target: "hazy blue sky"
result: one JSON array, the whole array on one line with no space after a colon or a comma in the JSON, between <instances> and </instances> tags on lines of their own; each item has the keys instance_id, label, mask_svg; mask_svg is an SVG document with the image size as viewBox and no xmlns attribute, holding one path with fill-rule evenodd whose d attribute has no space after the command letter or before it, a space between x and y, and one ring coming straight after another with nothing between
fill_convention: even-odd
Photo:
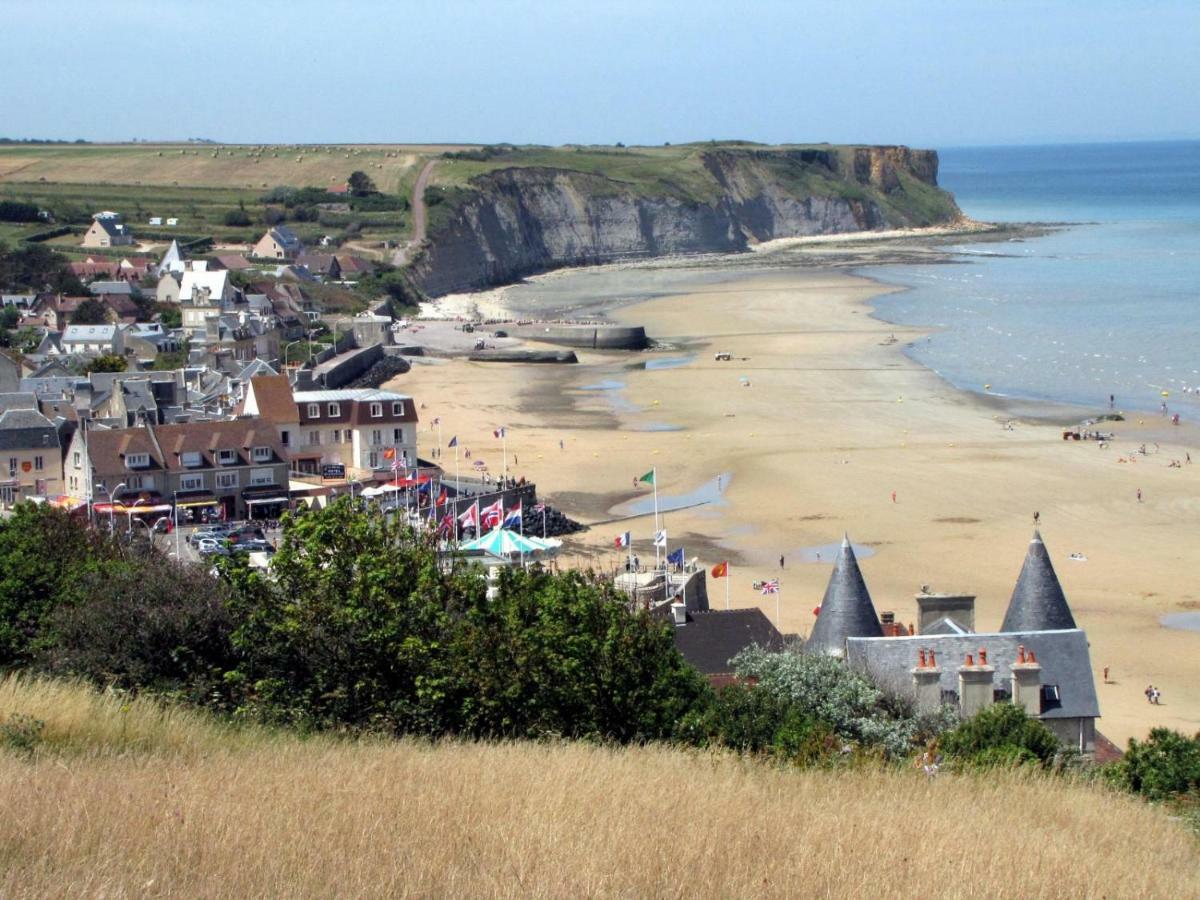
<instances>
[{"instance_id":1,"label":"hazy blue sky","mask_svg":"<svg viewBox=\"0 0 1200 900\"><path fill-rule=\"evenodd\" d=\"M237 142L408 141L659 143L734 137L764 141L894 142L933 147L969 144L1200 137L1200 0L1051 0L860 2L575 2L367 2L316 0L0 0L0 135L103 139L208 137Z\"/></svg>"}]
</instances>

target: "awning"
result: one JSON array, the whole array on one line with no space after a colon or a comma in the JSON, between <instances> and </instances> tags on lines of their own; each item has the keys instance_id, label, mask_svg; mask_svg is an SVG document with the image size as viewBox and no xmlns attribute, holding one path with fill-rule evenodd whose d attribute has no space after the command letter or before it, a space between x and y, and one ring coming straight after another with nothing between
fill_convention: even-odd
<instances>
[{"instance_id":1,"label":"awning","mask_svg":"<svg viewBox=\"0 0 1200 900\"><path fill-rule=\"evenodd\" d=\"M247 506L274 504L285 504L289 502L288 498L284 496L249 499L245 500Z\"/></svg>"},{"instance_id":2,"label":"awning","mask_svg":"<svg viewBox=\"0 0 1200 900\"><path fill-rule=\"evenodd\" d=\"M54 497L49 498L47 502L54 507L71 511L79 509L86 505L86 501L64 495L59 495Z\"/></svg>"},{"instance_id":3,"label":"awning","mask_svg":"<svg viewBox=\"0 0 1200 900\"><path fill-rule=\"evenodd\" d=\"M94 503L93 510L99 514L118 514L125 515L153 513L169 513L174 508L169 504L157 504L153 505L147 504L126 505L119 503L115 504L103 503Z\"/></svg>"},{"instance_id":4,"label":"awning","mask_svg":"<svg viewBox=\"0 0 1200 900\"><path fill-rule=\"evenodd\" d=\"M182 498L176 501L176 507L181 508L187 508L211 506L217 505L221 502L212 496L206 496L202 497Z\"/></svg>"}]
</instances>

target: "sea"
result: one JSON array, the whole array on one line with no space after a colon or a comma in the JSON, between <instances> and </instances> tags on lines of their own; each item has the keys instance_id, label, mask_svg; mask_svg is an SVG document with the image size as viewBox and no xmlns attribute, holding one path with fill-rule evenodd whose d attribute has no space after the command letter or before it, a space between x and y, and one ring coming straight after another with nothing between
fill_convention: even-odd
<instances>
[{"instance_id":1,"label":"sea","mask_svg":"<svg viewBox=\"0 0 1200 900\"><path fill-rule=\"evenodd\" d=\"M1104 408L1113 394L1118 409L1157 410L1164 401L1185 417L1200 418L1200 141L1041 146L954 148L941 150L940 185L954 194L965 214L982 221L1068 223L1041 237L998 243L972 243L956 247L956 261L949 264L869 267L862 274L909 289L876 300L876 315L890 322L932 327L933 333L908 348L908 354L958 387L1029 400L1047 400Z\"/></svg>"}]
</instances>

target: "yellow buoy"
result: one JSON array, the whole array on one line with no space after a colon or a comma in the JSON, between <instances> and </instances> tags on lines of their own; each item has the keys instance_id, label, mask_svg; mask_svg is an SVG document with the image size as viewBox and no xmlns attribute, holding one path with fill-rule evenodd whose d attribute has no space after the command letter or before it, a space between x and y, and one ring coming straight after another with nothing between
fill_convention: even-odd
<instances>
[{"instance_id":1,"label":"yellow buoy","mask_svg":"<svg viewBox=\"0 0 1200 900\"><path fill-rule=\"evenodd\" d=\"M1166 397L1170 396L1169 395L1169 391L1165 390L1164 390L1162 391L1161 392L1161 396Z\"/></svg>"}]
</instances>

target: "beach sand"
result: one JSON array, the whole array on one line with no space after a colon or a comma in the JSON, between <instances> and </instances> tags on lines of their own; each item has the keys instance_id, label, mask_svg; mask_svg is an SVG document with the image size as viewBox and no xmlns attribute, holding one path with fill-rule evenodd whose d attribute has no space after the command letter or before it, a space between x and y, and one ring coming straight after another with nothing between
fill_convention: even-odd
<instances>
[{"instance_id":1,"label":"beach sand","mask_svg":"<svg viewBox=\"0 0 1200 900\"><path fill-rule=\"evenodd\" d=\"M1160 628L1160 615L1200 607L1193 567L1200 509L1200 465L1168 468L1200 439L1193 426L1172 427L1156 416L1113 425L1119 436L1107 450L1092 442L1063 442L1055 417L1077 422L1085 411L1009 407L1001 400L960 392L902 354L906 343L922 340L923 332L872 319L868 301L889 289L862 277L820 268L751 273L618 309L612 319L640 325L670 349L634 354L581 354L579 366L521 366L437 360L423 363L387 386L418 398L423 422L441 415L443 432L499 473L502 450L491 429L506 424L510 471L536 481L542 498L593 528L568 542L563 562L612 569L623 563L612 539L630 529L641 560L653 559L651 515L614 522L646 505L651 489L632 480L656 466L662 506L689 500L701 505L664 514L672 550L681 544L706 567L728 559L732 606L758 605L774 619L777 602L752 590L752 581L781 576L781 628L807 635L830 573L834 547L845 531L864 551L859 560L878 611L892 610L904 624L915 621L918 588L977 594L977 630L997 630L1032 536L1034 510L1078 623L1088 631L1102 713L1099 730L1120 744L1161 724L1192 734L1200 729L1200 633ZM1123 464L1143 441L1162 445L1159 453ZM1163 692L1162 706L1149 706L1141 691L1152 681ZM725 584L709 579L710 603L723 608ZM422 425L421 452L427 459L436 434ZM714 361L714 351L728 351L732 361ZM1019 413L1012 431L1002 425ZM1100 683L1106 665L1112 684Z\"/></svg>"}]
</instances>

